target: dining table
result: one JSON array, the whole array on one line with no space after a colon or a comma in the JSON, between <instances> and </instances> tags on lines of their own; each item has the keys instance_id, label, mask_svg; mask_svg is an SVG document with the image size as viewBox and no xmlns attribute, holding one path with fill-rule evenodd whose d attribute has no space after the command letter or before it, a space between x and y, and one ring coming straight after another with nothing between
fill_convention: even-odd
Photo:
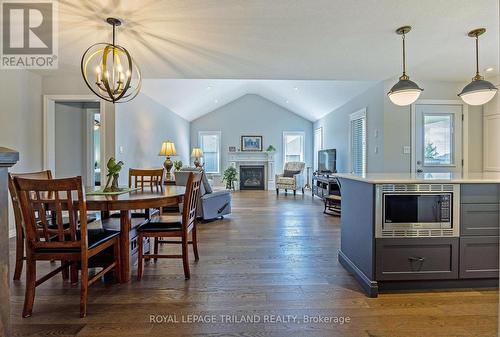
<instances>
[{"instance_id":1,"label":"dining table","mask_svg":"<svg viewBox=\"0 0 500 337\"><path fill-rule=\"evenodd\" d=\"M185 187L172 185L167 185L160 188L146 188L134 190L120 194L86 194L87 211L100 211L103 219L108 218L111 211L120 211L120 276L121 282L129 282L131 277L130 258L130 233L132 221L131 214L132 210L160 208L164 207L177 205L182 202L185 191ZM86 187L87 193L99 190L99 187Z\"/></svg>"}]
</instances>

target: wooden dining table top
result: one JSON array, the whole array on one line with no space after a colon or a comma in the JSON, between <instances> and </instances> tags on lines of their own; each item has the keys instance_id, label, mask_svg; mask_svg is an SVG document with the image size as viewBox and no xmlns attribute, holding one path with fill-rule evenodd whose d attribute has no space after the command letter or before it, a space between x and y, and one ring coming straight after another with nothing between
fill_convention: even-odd
<instances>
[{"instance_id":1,"label":"wooden dining table top","mask_svg":"<svg viewBox=\"0 0 500 337\"><path fill-rule=\"evenodd\" d=\"M159 189L153 188L155 189L146 188L115 195L86 195L87 209L90 210L96 210L105 211L120 210L141 209L150 208L173 205L179 202L184 195L185 191L185 186L166 185ZM97 190L101 187L86 187L86 192Z\"/></svg>"}]
</instances>

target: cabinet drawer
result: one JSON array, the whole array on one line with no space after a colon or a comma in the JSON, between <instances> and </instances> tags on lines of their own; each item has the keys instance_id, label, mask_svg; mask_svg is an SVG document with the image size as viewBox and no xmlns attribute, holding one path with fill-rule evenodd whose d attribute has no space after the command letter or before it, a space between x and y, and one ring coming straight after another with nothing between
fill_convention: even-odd
<instances>
[{"instance_id":1,"label":"cabinet drawer","mask_svg":"<svg viewBox=\"0 0 500 337\"><path fill-rule=\"evenodd\" d=\"M500 206L497 204L461 204L460 217L460 225L461 235L470 235L495 236L499 235L499 229L500 221L499 212Z\"/></svg>"},{"instance_id":2,"label":"cabinet drawer","mask_svg":"<svg viewBox=\"0 0 500 337\"><path fill-rule=\"evenodd\" d=\"M377 280L393 280L458 279L458 238L409 238L407 239L376 239L376 276Z\"/></svg>"},{"instance_id":3,"label":"cabinet drawer","mask_svg":"<svg viewBox=\"0 0 500 337\"><path fill-rule=\"evenodd\" d=\"M461 184L461 203L500 203L500 193L498 184Z\"/></svg>"},{"instance_id":4,"label":"cabinet drawer","mask_svg":"<svg viewBox=\"0 0 500 337\"><path fill-rule=\"evenodd\" d=\"M460 278L499 278L499 237L486 237L478 236L476 237L466 237L460 238Z\"/></svg>"}]
</instances>

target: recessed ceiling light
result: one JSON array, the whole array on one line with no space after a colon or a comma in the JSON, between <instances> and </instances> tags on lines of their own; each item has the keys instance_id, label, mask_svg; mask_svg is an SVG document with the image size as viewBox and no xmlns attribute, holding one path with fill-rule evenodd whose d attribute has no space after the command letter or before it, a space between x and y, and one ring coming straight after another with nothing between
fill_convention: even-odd
<instances>
[{"instance_id":1,"label":"recessed ceiling light","mask_svg":"<svg viewBox=\"0 0 500 337\"><path fill-rule=\"evenodd\" d=\"M494 70L494 68L493 67L489 67L485 69L486 72L490 72Z\"/></svg>"},{"instance_id":2,"label":"recessed ceiling light","mask_svg":"<svg viewBox=\"0 0 500 337\"><path fill-rule=\"evenodd\" d=\"M207 86L206 90L207 88L207 90L211 90L212 87L211 86Z\"/></svg>"},{"instance_id":3,"label":"recessed ceiling light","mask_svg":"<svg viewBox=\"0 0 500 337\"><path fill-rule=\"evenodd\" d=\"M287 105L289 102L289 100L286 100Z\"/></svg>"},{"instance_id":4,"label":"recessed ceiling light","mask_svg":"<svg viewBox=\"0 0 500 337\"><path fill-rule=\"evenodd\" d=\"M214 103L218 103L219 102L217 98L216 100L215 98Z\"/></svg>"},{"instance_id":5,"label":"recessed ceiling light","mask_svg":"<svg viewBox=\"0 0 500 337\"><path fill-rule=\"evenodd\" d=\"M294 87L294 90L297 91L300 89L298 87Z\"/></svg>"}]
</instances>

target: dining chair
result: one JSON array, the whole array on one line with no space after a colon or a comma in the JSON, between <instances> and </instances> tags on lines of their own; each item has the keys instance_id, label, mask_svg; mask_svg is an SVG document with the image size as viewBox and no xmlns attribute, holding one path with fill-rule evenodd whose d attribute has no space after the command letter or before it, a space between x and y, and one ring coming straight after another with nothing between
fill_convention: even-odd
<instances>
[{"instance_id":1,"label":"dining chair","mask_svg":"<svg viewBox=\"0 0 500 337\"><path fill-rule=\"evenodd\" d=\"M152 191L162 190L163 186L164 168L159 168L145 169L129 168L128 183L129 188L135 188L143 190L148 188ZM131 218L139 218L148 219L152 215L149 209L144 210L136 210L131 213ZM118 218L120 217L120 213L116 213L111 215L111 217Z\"/></svg>"},{"instance_id":2,"label":"dining chair","mask_svg":"<svg viewBox=\"0 0 500 337\"><path fill-rule=\"evenodd\" d=\"M190 173L186 187L183 204L182 216L160 215L153 217L146 223L138 227L139 237L139 242L142 243L144 239L148 237L161 238L180 238L180 241L176 240L172 241L165 240L159 241L160 243L179 244L182 246L182 254L178 255L170 255L154 253L155 254L144 254L143 245L139 244L138 269L137 278L141 280L143 273L143 260L154 258L182 258L185 278L186 280L190 278L190 273L188 255L188 244L192 244L195 258L195 262L199 260L197 244L196 220L202 174L200 173ZM191 232L191 241L188 240Z\"/></svg>"},{"instance_id":3,"label":"dining chair","mask_svg":"<svg viewBox=\"0 0 500 337\"><path fill-rule=\"evenodd\" d=\"M108 231L101 228L97 229L87 229L87 207L81 177L45 180L14 177L14 184L21 208L25 226L26 244L26 262L27 262L25 299L22 316L27 317L32 316L36 287L71 265L79 264L81 271L80 302L80 317L85 317L87 312L87 305L88 287L109 271L114 270L116 278L121 281L120 270L120 247L119 242L120 232L114 231ZM89 259L95 256L109 247L113 247L114 254L112 262L94 275L89 278ZM65 261L64 264L38 279L36 273L36 262L48 260L58 260ZM63 211L68 214L68 226L64 224ZM53 219L49 220L46 214L47 209L53 213ZM56 225L52 228L48 227L52 224Z\"/></svg>"},{"instance_id":4,"label":"dining chair","mask_svg":"<svg viewBox=\"0 0 500 337\"><path fill-rule=\"evenodd\" d=\"M16 280L20 280L25 258L24 245L25 235L23 230L24 226L21 209L14 185L14 177L19 177L33 179L52 179L52 175L50 169L45 171L26 173L20 173L16 174L12 173L8 173L8 187L13 207L16 237L16 249L14 274L13 279ZM63 272L63 278L67 278L67 274Z\"/></svg>"}]
</instances>

